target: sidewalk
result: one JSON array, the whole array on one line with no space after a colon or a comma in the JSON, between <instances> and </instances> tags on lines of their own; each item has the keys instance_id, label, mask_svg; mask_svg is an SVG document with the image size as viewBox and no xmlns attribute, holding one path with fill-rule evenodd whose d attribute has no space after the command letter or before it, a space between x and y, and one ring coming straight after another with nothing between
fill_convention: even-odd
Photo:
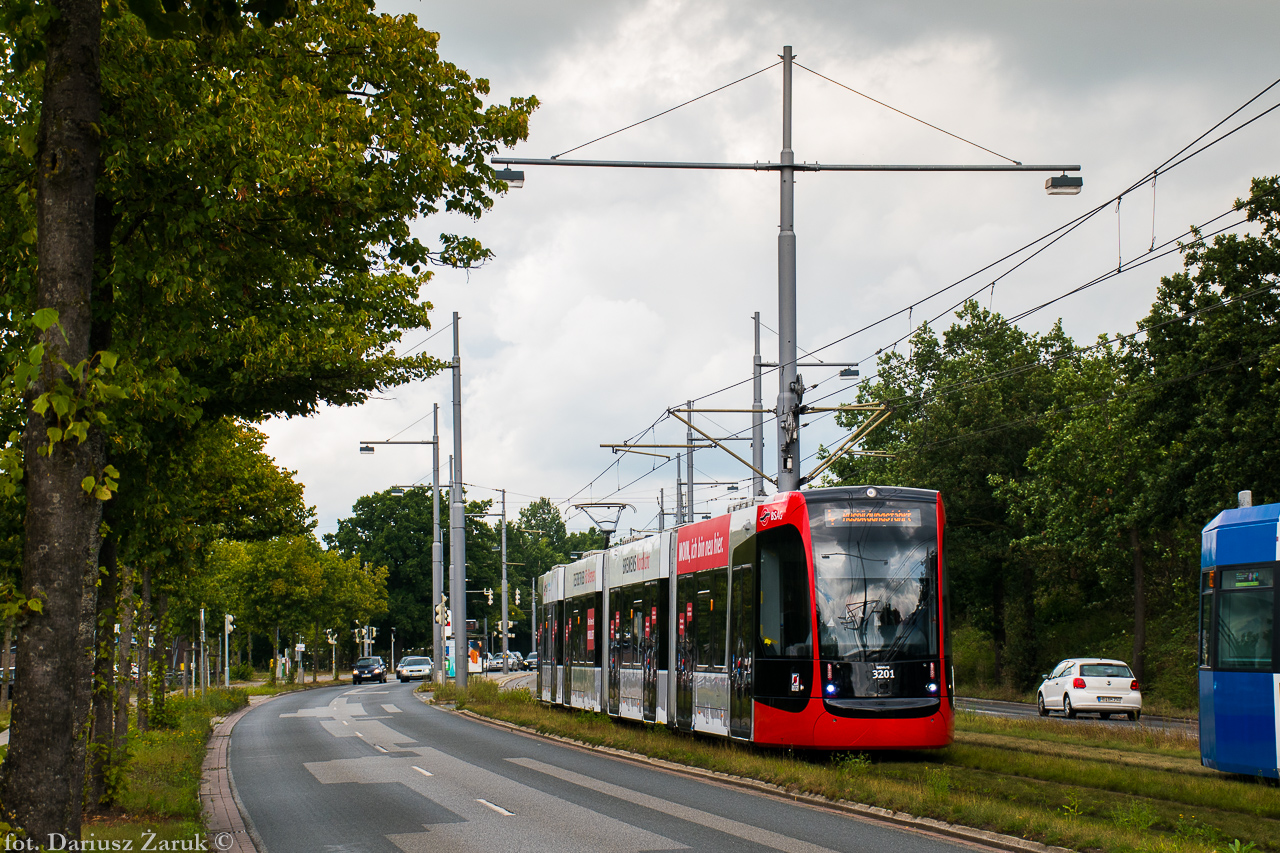
<instances>
[{"instance_id":1,"label":"sidewalk","mask_svg":"<svg viewBox=\"0 0 1280 853\"><path fill-rule=\"evenodd\" d=\"M209 849L233 853L256 853L256 843L244 821L241 808L233 789L227 757L232 729L241 717L253 708L278 697L274 696L258 697L250 698L250 705L217 722L211 735L202 769L202 781L200 795L203 812L207 817Z\"/></svg>"}]
</instances>

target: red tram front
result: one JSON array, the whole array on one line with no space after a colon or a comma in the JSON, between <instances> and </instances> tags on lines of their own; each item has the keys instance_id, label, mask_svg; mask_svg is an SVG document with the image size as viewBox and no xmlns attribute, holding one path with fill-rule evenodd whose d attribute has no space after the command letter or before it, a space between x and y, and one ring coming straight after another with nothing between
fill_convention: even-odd
<instances>
[{"instance_id":1,"label":"red tram front","mask_svg":"<svg viewBox=\"0 0 1280 853\"><path fill-rule=\"evenodd\" d=\"M941 546L945 513L938 493L924 490L866 486L783 493L723 515L591 554L543 575L538 584L539 696L545 701L761 744L826 749L888 749L941 747L951 742L954 726L945 570Z\"/></svg>"}]
</instances>

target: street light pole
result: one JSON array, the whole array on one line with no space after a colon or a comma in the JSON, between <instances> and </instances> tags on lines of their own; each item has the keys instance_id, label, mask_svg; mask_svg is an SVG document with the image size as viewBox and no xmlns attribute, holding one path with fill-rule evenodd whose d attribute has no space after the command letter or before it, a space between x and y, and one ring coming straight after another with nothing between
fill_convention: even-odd
<instances>
[{"instance_id":1,"label":"street light pole","mask_svg":"<svg viewBox=\"0 0 1280 853\"><path fill-rule=\"evenodd\" d=\"M450 588L454 604L455 648L455 686L461 690L467 687L469 661L469 642L467 638L465 558L465 503L462 492L463 470L462 461L461 380L461 367L459 341L459 314L453 312L453 446L454 450L451 495L451 550L452 572ZM460 648L457 638L461 636Z\"/></svg>"},{"instance_id":2,"label":"street light pole","mask_svg":"<svg viewBox=\"0 0 1280 853\"><path fill-rule=\"evenodd\" d=\"M801 486L799 433L803 391L797 369L797 311L796 240L794 226L794 185L796 172L840 171L847 172L1063 172L1062 178L1053 178L1045 188L1050 194L1079 193L1083 179L1067 177L1066 173L1081 171L1078 164L1057 165L1012 163L987 165L867 164L824 164L813 162L796 163L792 146L792 74L795 55L790 45L784 46L782 55L783 99L781 163L748 163L577 160L561 158L542 159L494 157L490 161L496 165L534 165L613 168L777 171L780 176L780 220L778 246L779 318L779 390L776 414L778 419L778 491L794 491ZM677 520L684 517L677 492ZM687 517L692 518L693 508L690 500ZM679 490L679 465L677 461L677 486Z\"/></svg>"},{"instance_id":3,"label":"street light pole","mask_svg":"<svg viewBox=\"0 0 1280 853\"><path fill-rule=\"evenodd\" d=\"M435 657L435 664L433 668L433 679L438 685L443 683L444 651L443 624L441 620L434 617L438 606L442 601L444 583L440 518L440 485L438 404L433 404L433 519L432 568L433 600L432 604L433 622L433 653Z\"/></svg>"},{"instance_id":4,"label":"street light pole","mask_svg":"<svg viewBox=\"0 0 1280 853\"><path fill-rule=\"evenodd\" d=\"M799 489L799 418L796 382L796 339L797 307L796 284L796 236L794 230L794 153L792 147L792 67L794 58L791 45L783 47L783 103L780 184L780 227L778 243L779 353L779 393L777 402L779 459L778 488L779 492L792 491Z\"/></svg>"},{"instance_id":5,"label":"street light pole","mask_svg":"<svg viewBox=\"0 0 1280 853\"><path fill-rule=\"evenodd\" d=\"M507 526L505 488L501 490L502 500L501 561L502 565L501 580L501 613L499 624L502 635L503 674L509 674L508 654L509 650L508 637L508 594L507 561Z\"/></svg>"}]
</instances>

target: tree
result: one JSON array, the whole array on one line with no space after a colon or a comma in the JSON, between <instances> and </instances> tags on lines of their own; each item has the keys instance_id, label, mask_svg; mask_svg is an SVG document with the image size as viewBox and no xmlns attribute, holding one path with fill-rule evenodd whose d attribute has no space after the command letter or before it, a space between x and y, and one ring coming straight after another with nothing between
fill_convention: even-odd
<instances>
[{"instance_id":1,"label":"tree","mask_svg":"<svg viewBox=\"0 0 1280 853\"><path fill-rule=\"evenodd\" d=\"M34 229L39 273L32 279L30 253L7 252L3 276L11 399L23 399L27 414L21 458L8 451L3 464L10 477L27 477L25 588L44 607L19 637L27 698L14 722L3 798L31 833L78 835L80 782L73 776L87 693L72 693L87 684L101 502L114 490L114 470L103 457L106 434L137 448L158 422L190 424L207 415L306 414L323 401L345 404L439 367L427 358L398 359L390 350L401 328L424 325L427 306L416 298L431 252L409 236L407 220L442 207L478 216L504 186L482 161L497 145L523 138L533 100L481 110L486 84L437 59L434 39L405 18L376 17L362 4L340 1L307 6L288 27L242 29L237 3L135 4L143 9L151 35L218 31L225 37L159 43L144 39L138 21L126 13L109 21L107 41L99 40L101 5L83 0L56 0L48 5L18 3L6 9L9 99L23 120L5 126L0 182L13 188L21 211L43 216ZM446 237L433 259L464 264L484 259L485 250L466 238ZM255 4L261 22L271 24L284 3ZM131 401L107 417L112 392ZM39 115L32 163L26 132ZM99 47L107 96L101 113ZM99 167L99 146L105 137L108 154ZM152 429L128 429L138 421L151 421ZM28 69L43 56L42 76Z\"/></svg>"},{"instance_id":2,"label":"tree","mask_svg":"<svg viewBox=\"0 0 1280 853\"><path fill-rule=\"evenodd\" d=\"M990 634L995 641L997 675L1012 685L1025 686L1037 673L1036 566L1011 549L1011 542L1022 534L996 490L1000 481L1024 477L1028 451L1042 442L1040 415L1056 406L1052 369L1074 349L1058 326L1044 336L1029 334L970 301L940 340L926 327L913 336L909 355L888 352L880 358L879 378L859 391L859 401L886 401L896 410L894 419L868 436L866 448L897 453L892 461L863 457L838 460L832 467L832 483L879 483L941 490L948 517L948 560L955 613ZM854 418L842 417L841 425L852 428Z\"/></svg>"}]
</instances>

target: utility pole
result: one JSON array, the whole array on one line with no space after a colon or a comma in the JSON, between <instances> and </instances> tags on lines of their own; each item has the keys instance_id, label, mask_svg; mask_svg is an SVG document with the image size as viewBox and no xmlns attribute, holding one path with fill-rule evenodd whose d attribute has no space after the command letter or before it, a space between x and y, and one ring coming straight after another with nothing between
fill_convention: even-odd
<instances>
[{"instance_id":1,"label":"utility pole","mask_svg":"<svg viewBox=\"0 0 1280 853\"><path fill-rule=\"evenodd\" d=\"M443 567L440 519L440 501L438 404L433 404L433 530L432 553L433 614L438 613L443 597ZM438 684L442 684L444 680L443 669L443 624L440 618L433 618L433 652L436 664L433 668L433 680Z\"/></svg>"},{"instance_id":2,"label":"utility pole","mask_svg":"<svg viewBox=\"0 0 1280 853\"><path fill-rule=\"evenodd\" d=\"M692 426L687 426L686 442L689 446L686 456L686 477L688 521L694 521L694 480L693 451L694 438ZM687 408L692 410L692 399L687 404ZM691 422L693 417L691 410L688 418Z\"/></svg>"},{"instance_id":3,"label":"utility pole","mask_svg":"<svg viewBox=\"0 0 1280 853\"><path fill-rule=\"evenodd\" d=\"M660 533L664 532L665 512L665 502L664 489L660 488L660 494L658 502L659 506L658 529Z\"/></svg>"},{"instance_id":4,"label":"utility pole","mask_svg":"<svg viewBox=\"0 0 1280 853\"><path fill-rule=\"evenodd\" d=\"M796 237L794 229L794 153L792 149L792 69L794 57L791 45L783 47L783 112L780 181L780 228L778 241L779 355L779 393L777 403L779 460L778 489L781 493L799 489L800 448L799 443L799 399L797 392L796 345L797 302L796 291Z\"/></svg>"},{"instance_id":5,"label":"utility pole","mask_svg":"<svg viewBox=\"0 0 1280 853\"><path fill-rule=\"evenodd\" d=\"M764 478L761 473L764 469L762 377L762 364L760 340L760 314L757 310L754 314L754 350L752 433L752 463L754 467L752 495L759 498L764 496Z\"/></svg>"},{"instance_id":6,"label":"utility pole","mask_svg":"<svg viewBox=\"0 0 1280 853\"><path fill-rule=\"evenodd\" d=\"M677 527L684 522L683 495L683 487L681 479L682 474L681 469L682 454L676 454L676 473L677 477L676 488L676 498L675 523Z\"/></svg>"},{"instance_id":7,"label":"utility pole","mask_svg":"<svg viewBox=\"0 0 1280 853\"><path fill-rule=\"evenodd\" d=\"M803 381L797 372L796 339L797 314L796 239L794 217L795 172L837 171L842 172L1062 172L1065 181L1067 172L1080 172L1080 165L1029 165L1013 160L1009 165L825 164L810 162L796 164L792 143L792 75L795 56L789 44L781 53L783 82L782 139L781 162L736 163L580 160L561 158L542 159L494 157L490 160L494 165L597 167L619 168L775 171L780 174L780 218L778 244L779 354L779 392L776 412L778 421L778 491L795 491L802 485L799 434L803 397ZM1076 193L1082 185L1082 179L1070 179ZM693 509L690 501L689 516Z\"/></svg>"},{"instance_id":8,"label":"utility pole","mask_svg":"<svg viewBox=\"0 0 1280 853\"><path fill-rule=\"evenodd\" d=\"M501 561L502 565L501 584L501 616L499 622L502 638L503 674L509 674L508 654L509 650L508 637L508 594L507 561L507 526L505 489L501 490L502 500Z\"/></svg>"},{"instance_id":9,"label":"utility pole","mask_svg":"<svg viewBox=\"0 0 1280 853\"><path fill-rule=\"evenodd\" d=\"M450 588L454 603L455 647L455 686L461 690L467 687L469 663L469 642L467 636L467 612L465 566L465 500L463 496L461 373L458 312L453 312L453 446L454 450L451 495L451 550L452 572Z\"/></svg>"}]
</instances>

